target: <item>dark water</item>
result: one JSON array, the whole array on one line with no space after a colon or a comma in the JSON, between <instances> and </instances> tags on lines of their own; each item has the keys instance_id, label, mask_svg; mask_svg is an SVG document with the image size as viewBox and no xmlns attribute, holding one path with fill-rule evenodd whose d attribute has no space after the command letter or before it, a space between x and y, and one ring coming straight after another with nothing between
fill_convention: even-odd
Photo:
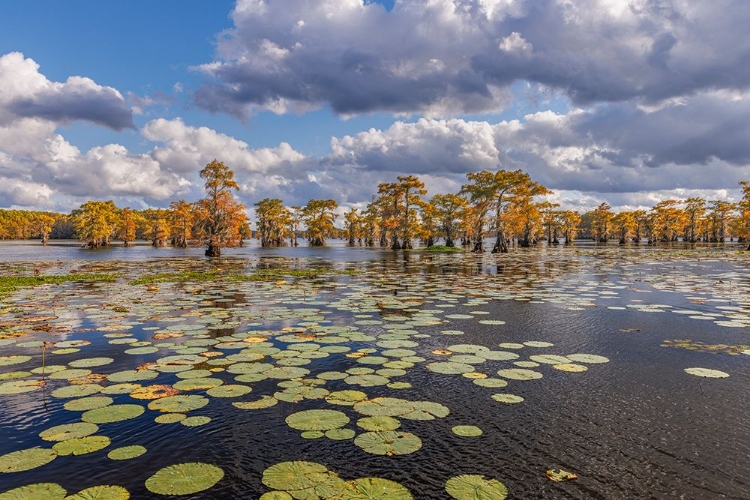
<instances>
[{"instance_id":1,"label":"dark water","mask_svg":"<svg viewBox=\"0 0 750 500\"><path fill-rule=\"evenodd\" d=\"M198 461L219 465L226 475L214 488L185 498L258 498L268 490L260 481L265 468L287 459L320 462L347 479L371 476L397 480L417 498L446 498L445 481L458 474L481 474L504 482L511 498L685 499L750 498L750 369L750 356L725 349L693 350L662 346L665 340L686 339L714 346L750 345L750 260L736 246L682 249L595 247L517 250L505 256L437 255L344 247L337 242L325 249L290 248L267 251L254 246L226 251L228 258L208 263L198 250L153 249L146 247L87 252L74 246L42 247L16 243L0 247L4 273L42 268L44 273L112 269L124 276L114 285L64 284L55 290L19 291L13 297L15 310L0 315L0 321L27 317L55 302L78 322L64 337L34 331L18 340L91 340L80 353L58 355L47 363L64 364L79 358L110 356L116 361L93 371L106 374L128 369L172 353L164 349L149 355L123 355L126 345L109 344L98 329L100 312L110 313L133 277L176 269L218 269L249 272L259 269L349 269L353 274L287 279L285 285L163 284L150 296L140 288L131 296L162 303L167 309L127 331L149 342L162 318L201 309L229 306L256 312L275 300L291 309L316 307L330 324L353 325L356 314L331 304L352 294L394 300L419 297L415 310L441 310L442 325L414 326L417 356L426 358L394 380L412 383L412 388L354 387L340 380L325 383L328 390L358 389L373 397L386 396L438 402L450 408L449 416L427 421L403 420L402 429L420 437L424 447L412 454L391 457L368 454L348 440L304 439L283 420L292 413L313 408L332 408L348 414L352 430L359 415L350 407L334 406L322 400L308 400L249 411L238 410L230 403L276 393L278 380L255 381L247 398L212 398L209 405L190 414L208 415L212 422L200 427L153 423L159 413L148 409L137 419L101 425L99 433L112 437L113 444L105 450L77 457L61 457L35 470L0 475L0 492L35 482L57 482L70 493L104 483L125 486L134 498L153 498L144 485L146 478L168 464ZM445 361L432 353L453 344L475 344L499 350L498 343L551 342L548 348L525 347L517 352L524 361L529 355L587 353L608 357L609 363L588 365L586 373L567 373L545 364L535 369L545 374L540 380L514 381L502 389L479 387L463 376L434 373L425 367L432 361ZM0 454L37 446L50 447L37 433L54 425L79 421L81 413L63 410L63 400L49 394L64 383L58 380L39 392L0 396ZM213 331L213 337L238 332L280 330L305 318L259 320ZM335 354L305 366L312 374L361 366L355 359ZM0 355L29 354L35 358L27 364L0 367L0 373L38 367L39 349L0 345ZM132 444L145 445L149 452L134 460L114 461L106 457L109 449ZM545 477L545 470L559 468L577 473L578 480L554 484ZM704 367L729 373L724 379L700 378L683 372L687 367ZM478 438L464 438L450 432L454 425L476 425L485 432ZM510 361L486 361L475 369L492 377L499 368L512 368ZM520 404L501 404L489 398L492 393L512 393L526 399ZM145 384L172 384L179 380L173 373L163 373ZM383 325L360 325L357 330L373 336L384 334ZM384 350L372 341L351 341L350 347ZM487 313L467 320L445 317L478 311ZM124 395L112 395L116 403L145 403ZM213 375L232 384L234 375L222 371ZM503 325L480 324L481 319L505 321ZM444 335L441 330L463 330L463 335ZM377 320L389 315L384 312L371 314Z\"/></svg>"}]
</instances>

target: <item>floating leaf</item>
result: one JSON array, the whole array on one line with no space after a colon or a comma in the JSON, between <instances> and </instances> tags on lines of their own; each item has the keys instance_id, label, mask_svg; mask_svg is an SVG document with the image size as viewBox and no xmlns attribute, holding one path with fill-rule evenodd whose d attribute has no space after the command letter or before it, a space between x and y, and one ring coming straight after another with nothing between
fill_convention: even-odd
<instances>
[{"instance_id":1,"label":"floating leaf","mask_svg":"<svg viewBox=\"0 0 750 500\"><path fill-rule=\"evenodd\" d=\"M344 427L350 420L348 416L342 412L335 410L317 409L298 412L288 416L285 420L288 425L293 428L298 430L307 431L313 430L322 431Z\"/></svg>"},{"instance_id":2,"label":"floating leaf","mask_svg":"<svg viewBox=\"0 0 750 500\"><path fill-rule=\"evenodd\" d=\"M420 438L413 434L407 432L393 431L383 431L379 432L368 432L358 435L353 443L367 452L378 455L385 455L389 456L410 454L420 449L422 445Z\"/></svg>"},{"instance_id":3,"label":"floating leaf","mask_svg":"<svg viewBox=\"0 0 750 500\"><path fill-rule=\"evenodd\" d=\"M726 378L730 376L728 373L721 371L712 369L702 368L694 367L696 368L686 368L684 371L689 374L705 378Z\"/></svg>"},{"instance_id":4,"label":"floating leaf","mask_svg":"<svg viewBox=\"0 0 750 500\"><path fill-rule=\"evenodd\" d=\"M292 491L301 490L314 487L327 481L333 474L324 466L318 463L303 461L290 461L276 464L268 468L263 472L262 479L262 483L270 488L283 491Z\"/></svg>"},{"instance_id":5,"label":"floating leaf","mask_svg":"<svg viewBox=\"0 0 750 500\"><path fill-rule=\"evenodd\" d=\"M99 426L93 423L81 422L77 422L77 423L65 424L52 427L41 432L39 435L44 441L63 441L69 439L85 437L95 433L99 430Z\"/></svg>"},{"instance_id":6,"label":"floating leaf","mask_svg":"<svg viewBox=\"0 0 750 500\"><path fill-rule=\"evenodd\" d=\"M160 470L147 479L145 485L147 489L153 493L168 495L187 495L203 491L212 487L224 477L224 472L221 468L209 464L194 462L171 465Z\"/></svg>"},{"instance_id":7,"label":"floating leaf","mask_svg":"<svg viewBox=\"0 0 750 500\"><path fill-rule=\"evenodd\" d=\"M572 363L564 363L562 364L557 364L553 365L553 368L561 371L570 372L583 372L588 370L588 366Z\"/></svg>"},{"instance_id":8,"label":"floating leaf","mask_svg":"<svg viewBox=\"0 0 750 500\"><path fill-rule=\"evenodd\" d=\"M352 499L383 500L412 500L413 498L409 490L400 484L386 479L378 478L361 478L350 482L353 492L347 497Z\"/></svg>"},{"instance_id":9,"label":"floating leaf","mask_svg":"<svg viewBox=\"0 0 750 500\"><path fill-rule=\"evenodd\" d=\"M565 364L571 361L568 357L557 355L533 355L528 358L535 362L539 363L555 365L556 364Z\"/></svg>"},{"instance_id":10,"label":"floating leaf","mask_svg":"<svg viewBox=\"0 0 750 500\"><path fill-rule=\"evenodd\" d=\"M502 369L497 372L499 376L506 378L514 380L531 380L543 378L543 374L532 370L517 368L512 369Z\"/></svg>"},{"instance_id":11,"label":"floating leaf","mask_svg":"<svg viewBox=\"0 0 750 500\"><path fill-rule=\"evenodd\" d=\"M261 397L261 399L255 401L245 402L235 402L231 404L236 407L241 409L250 410L266 408L274 406L279 402L275 397L265 395Z\"/></svg>"},{"instance_id":12,"label":"floating leaf","mask_svg":"<svg viewBox=\"0 0 750 500\"><path fill-rule=\"evenodd\" d=\"M318 439L324 437L325 433L321 431L317 430L308 430L310 431L305 431L301 433L301 437L305 439Z\"/></svg>"},{"instance_id":13,"label":"floating leaf","mask_svg":"<svg viewBox=\"0 0 750 500\"><path fill-rule=\"evenodd\" d=\"M8 366L17 364L21 364L30 361L32 358L32 356L24 355L10 355L6 356L0 356L0 366Z\"/></svg>"},{"instance_id":14,"label":"floating leaf","mask_svg":"<svg viewBox=\"0 0 750 500\"><path fill-rule=\"evenodd\" d=\"M546 471L545 476L552 481L557 482L567 481L572 480L578 479L577 475L571 472L560 469L552 469Z\"/></svg>"},{"instance_id":15,"label":"floating leaf","mask_svg":"<svg viewBox=\"0 0 750 500\"><path fill-rule=\"evenodd\" d=\"M355 430L343 428L338 428L336 429L330 429L325 432L325 437L334 440L348 440L354 438L356 434Z\"/></svg>"},{"instance_id":16,"label":"floating leaf","mask_svg":"<svg viewBox=\"0 0 750 500\"><path fill-rule=\"evenodd\" d=\"M187 427L195 427L204 425L210 422L211 418L207 416L190 416L192 417L187 417L179 421L181 424Z\"/></svg>"},{"instance_id":17,"label":"floating leaf","mask_svg":"<svg viewBox=\"0 0 750 500\"><path fill-rule=\"evenodd\" d=\"M567 356L570 360L578 363L597 364L608 363L609 359L603 356L588 354L571 354Z\"/></svg>"},{"instance_id":18,"label":"floating leaf","mask_svg":"<svg viewBox=\"0 0 750 500\"><path fill-rule=\"evenodd\" d=\"M487 378L483 379L474 379L473 382L474 384L482 387L497 388L505 387L509 384L506 380L494 378Z\"/></svg>"},{"instance_id":19,"label":"floating leaf","mask_svg":"<svg viewBox=\"0 0 750 500\"><path fill-rule=\"evenodd\" d=\"M63 405L66 410L73 411L85 411L104 407L112 404L114 401L111 397L105 396L95 396L93 397L89 397L68 401Z\"/></svg>"},{"instance_id":20,"label":"floating leaf","mask_svg":"<svg viewBox=\"0 0 750 500\"><path fill-rule=\"evenodd\" d=\"M98 357L96 358L90 358L75 360L69 363L69 366L76 368L86 368L103 366L113 363L114 359L107 357Z\"/></svg>"},{"instance_id":21,"label":"floating leaf","mask_svg":"<svg viewBox=\"0 0 750 500\"><path fill-rule=\"evenodd\" d=\"M39 448L31 448L13 452L0 456L0 473L20 472L30 470L44 465L52 461L57 457L57 453L53 449Z\"/></svg>"},{"instance_id":22,"label":"floating leaf","mask_svg":"<svg viewBox=\"0 0 750 500\"><path fill-rule=\"evenodd\" d=\"M180 380L173 385L174 388L182 391L195 390L203 390L210 389L221 386L223 383L222 379L207 377L205 378L191 378Z\"/></svg>"},{"instance_id":23,"label":"floating leaf","mask_svg":"<svg viewBox=\"0 0 750 500\"><path fill-rule=\"evenodd\" d=\"M455 499L460 500L503 500L507 497L508 491L505 485L496 479L488 479L481 475L459 475L449 479L446 484L445 489L448 494Z\"/></svg>"},{"instance_id":24,"label":"floating leaf","mask_svg":"<svg viewBox=\"0 0 750 500\"><path fill-rule=\"evenodd\" d=\"M108 380L113 383L131 382L151 380L155 378L159 375L158 372L151 370L125 370L108 375Z\"/></svg>"},{"instance_id":25,"label":"floating leaf","mask_svg":"<svg viewBox=\"0 0 750 500\"><path fill-rule=\"evenodd\" d=\"M0 500L63 500L67 493L63 487L55 483L38 483L13 489L0 494Z\"/></svg>"},{"instance_id":26,"label":"floating leaf","mask_svg":"<svg viewBox=\"0 0 750 500\"><path fill-rule=\"evenodd\" d=\"M367 399L367 394L361 391L353 390L345 390L341 391L336 391L332 392L326 397L326 401L331 404L351 406L360 401Z\"/></svg>"},{"instance_id":27,"label":"floating leaf","mask_svg":"<svg viewBox=\"0 0 750 500\"><path fill-rule=\"evenodd\" d=\"M147 449L145 447L138 445L131 445L118 448L112 450L108 453L107 457L113 460L126 460L136 458L146 453Z\"/></svg>"},{"instance_id":28,"label":"floating leaf","mask_svg":"<svg viewBox=\"0 0 750 500\"><path fill-rule=\"evenodd\" d=\"M398 419L388 416L371 416L360 418L357 422L358 426L367 431L371 431L375 432L380 431L390 431L398 429L401 425L401 423Z\"/></svg>"},{"instance_id":29,"label":"floating leaf","mask_svg":"<svg viewBox=\"0 0 750 500\"><path fill-rule=\"evenodd\" d=\"M20 394L34 391L40 389L45 384L41 381L31 380L16 380L8 382L0 384L0 395Z\"/></svg>"},{"instance_id":30,"label":"floating leaf","mask_svg":"<svg viewBox=\"0 0 750 500\"><path fill-rule=\"evenodd\" d=\"M82 455L98 451L105 448L111 444L111 439L106 436L84 436L86 437L67 439L54 444L53 449L59 456L76 455Z\"/></svg>"},{"instance_id":31,"label":"floating leaf","mask_svg":"<svg viewBox=\"0 0 750 500\"><path fill-rule=\"evenodd\" d=\"M495 401L509 404L515 404L520 403L524 401L523 397L511 394L507 394L497 393L499 394L494 394L490 397Z\"/></svg>"},{"instance_id":32,"label":"floating leaf","mask_svg":"<svg viewBox=\"0 0 750 500\"><path fill-rule=\"evenodd\" d=\"M165 414L159 415L154 419L156 423L160 424L164 424L175 423L184 420L186 417L186 415L182 413L167 413Z\"/></svg>"},{"instance_id":33,"label":"floating leaf","mask_svg":"<svg viewBox=\"0 0 750 500\"><path fill-rule=\"evenodd\" d=\"M210 402L206 397L198 395L177 395L151 401L147 407L151 410L166 412L182 413L202 408Z\"/></svg>"},{"instance_id":34,"label":"floating leaf","mask_svg":"<svg viewBox=\"0 0 750 500\"><path fill-rule=\"evenodd\" d=\"M152 385L143 387L139 387L130 392L130 396L136 399L146 400L150 400L173 396L179 393L180 391L169 385L159 384L161 385Z\"/></svg>"},{"instance_id":35,"label":"floating leaf","mask_svg":"<svg viewBox=\"0 0 750 500\"><path fill-rule=\"evenodd\" d=\"M452 427L452 432L458 436L467 437L474 437L482 435L483 431L479 427L468 425L460 425Z\"/></svg>"},{"instance_id":36,"label":"floating leaf","mask_svg":"<svg viewBox=\"0 0 750 500\"><path fill-rule=\"evenodd\" d=\"M66 498L65 500L128 500L130 497L128 490L121 486L105 485L88 488Z\"/></svg>"},{"instance_id":37,"label":"floating leaf","mask_svg":"<svg viewBox=\"0 0 750 500\"><path fill-rule=\"evenodd\" d=\"M472 372L474 371L474 367L468 364L462 363L452 362L436 362L430 363L425 367L429 370L436 373L454 375Z\"/></svg>"},{"instance_id":38,"label":"floating leaf","mask_svg":"<svg viewBox=\"0 0 750 500\"><path fill-rule=\"evenodd\" d=\"M145 410L143 406L132 404L120 404L116 405L112 405L101 408L90 410L82 414L81 421L99 424L112 423L131 419L135 418L143 414Z\"/></svg>"},{"instance_id":39,"label":"floating leaf","mask_svg":"<svg viewBox=\"0 0 750 500\"><path fill-rule=\"evenodd\" d=\"M221 386L210 389L206 392L209 396L221 398L230 398L242 396L252 391L250 387L244 385L232 384L227 384Z\"/></svg>"}]
</instances>

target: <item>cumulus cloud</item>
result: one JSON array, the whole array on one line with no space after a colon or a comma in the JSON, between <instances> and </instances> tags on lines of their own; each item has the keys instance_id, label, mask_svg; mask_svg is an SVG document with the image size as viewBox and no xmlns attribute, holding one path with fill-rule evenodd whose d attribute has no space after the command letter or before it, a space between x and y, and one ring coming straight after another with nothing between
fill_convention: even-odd
<instances>
[{"instance_id":1,"label":"cumulus cloud","mask_svg":"<svg viewBox=\"0 0 750 500\"><path fill-rule=\"evenodd\" d=\"M50 81L38 71L40 66L33 60L18 52L11 52L0 57L0 125L7 124L20 118L37 118L60 124L80 120L92 122L118 131L128 128L135 128L132 118L132 114L120 92L113 88L99 85L89 78L78 76L70 76L65 83Z\"/></svg>"},{"instance_id":2,"label":"cumulus cloud","mask_svg":"<svg viewBox=\"0 0 750 500\"><path fill-rule=\"evenodd\" d=\"M737 36L750 22L750 4L742 0L726 0L719 5L685 0L578 0L419 0L397 1L389 13L381 5L357 0L289 0L281 3L267 0L238 0L232 15L235 27L218 38L217 60L197 67L212 78L194 94L195 102L207 110L245 117L260 109L280 113L304 111L326 105L343 115L381 111L442 117L464 113L494 112L509 104L508 86L519 79L562 90L576 105L634 100L651 103L707 90L748 88L750 81L750 38Z\"/></svg>"}]
</instances>

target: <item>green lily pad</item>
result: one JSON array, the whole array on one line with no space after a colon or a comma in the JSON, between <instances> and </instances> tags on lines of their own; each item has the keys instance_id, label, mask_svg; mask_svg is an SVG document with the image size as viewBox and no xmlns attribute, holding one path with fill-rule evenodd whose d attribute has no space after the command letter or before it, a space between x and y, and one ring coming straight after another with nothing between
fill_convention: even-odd
<instances>
[{"instance_id":1,"label":"green lily pad","mask_svg":"<svg viewBox=\"0 0 750 500\"><path fill-rule=\"evenodd\" d=\"M152 380L158 376L158 372L151 370L125 370L108 375L108 380L113 383L131 382Z\"/></svg>"},{"instance_id":2,"label":"green lily pad","mask_svg":"<svg viewBox=\"0 0 750 500\"><path fill-rule=\"evenodd\" d=\"M138 445L133 445L116 448L112 450L108 453L107 457L113 460L127 460L131 459L136 458L146 453L147 449L145 447Z\"/></svg>"},{"instance_id":3,"label":"green lily pad","mask_svg":"<svg viewBox=\"0 0 750 500\"><path fill-rule=\"evenodd\" d=\"M313 462L301 461L291 461L287 462L282 462L271 466L264 471L262 477L262 483L268 487L276 490L287 491L294 491L312 488L325 482L334 474L321 464Z\"/></svg>"},{"instance_id":4,"label":"green lily pad","mask_svg":"<svg viewBox=\"0 0 750 500\"><path fill-rule=\"evenodd\" d=\"M462 475L453 477L447 481L445 489L448 494L455 499L460 500L504 500L508 494L507 486L495 479L488 479L481 475Z\"/></svg>"},{"instance_id":5,"label":"green lily pad","mask_svg":"<svg viewBox=\"0 0 750 500\"><path fill-rule=\"evenodd\" d=\"M130 494L128 490L121 486L113 485L102 485L88 488L66 498L65 500L127 500L130 498Z\"/></svg>"},{"instance_id":6,"label":"green lily pad","mask_svg":"<svg viewBox=\"0 0 750 500\"><path fill-rule=\"evenodd\" d=\"M99 392L104 388L100 385L96 384L76 384L58 388L51 392L51 396L59 398L75 398L89 396Z\"/></svg>"},{"instance_id":7,"label":"green lily pad","mask_svg":"<svg viewBox=\"0 0 750 500\"><path fill-rule=\"evenodd\" d=\"M26 378L32 375L32 372L24 371L14 371L10 372L0 373L0 381L10 380L14 380Z\"/></svg>"},{"instance_id":8,"label":"green lily pad","mask_svg":"<svg viewBox=\"0 0 750 500\"><path fill-rule=\"evenodd\" d=\"M325 434L323 431L315 430L308 430L310 431L305 431L301 433L301 437L305 439L317 439L321 438L325 436Z\"/></svg>"},{"instance_id":9,"label":"green lily pad","mask_svg":"<svg viewBox=\"0 0 750 500\"><path fill-rule=\"evenodd\" d=\"M507 394L497 393L499 394L494 394L490 397L495 401L509 404L515 404L520 403L524 401L523 397L511 394Z\"/></svg>"},{"instance_id":10,"label":"green lily pad","mask_svg":"<svg viewBox=\"0 0 750 500\"><path fill-rule=\"evenodd\" d=\"M482 435L483 431L479 427L468 425L460 425L452 427L452 432L458 436L467 437L474 437Z\"/></svg>"},{"instance_id":11,"label":"green lily pad","mask_svg":"<svg viewBox=\"0 0 750 500\"><path fill-rule=\"evenodd\" d=\"M331 404L347 406L351 406L360 401L367 399L367 394L361 391L353 390L344 390L342 391L336 391L332 392L326 397L326 401Z\"/></svg>"},{"instance_id":12,"label":"green lily pad","mask_svg":"<svg viewBox=\"0 0 750 500\"><path fill-rule=\"evenodd\" d=\"M726 378L730 376L728 373L721 371L712 369L702 368L694 367L696 368L686 368L684 371L689 374L705 378Z\"/></svg>"},{"instance_id":13,"label":"green lily pad","mask_svg":"<svg viewBox=\"0 0 750 500\"><path fill-rule=\"evenodd\" d=\"M561 371L577 373L587 371L589 368L583 365L572 363L563 363L561 364L557 364L553 365L553 368Z\"/></svg>"},{"instance_id":14,"label":"green lily pad","mask_svg":"<svg viewBox=\"0 0 750 500\"><path fill-rule=\"evenodd\" d=\"M222 379L207 377L205 378L190 378L181 380L173 384L174 388L182 391L193 390L205 390L215 388L221 386L223 383Z\"/></svg>"},{"instance_id":15,"label":"green lily pad","mask_svg":"<svg viewBox=\"0 0 750 500\"><path fill-rule=\"evenodd\" d=\"M150 492L165 495L186 495L204 491L212 487L224 477L224 471L217 466L203 463L194 462L171 465L158 471L146 480L145 486Z\"/></svg>"},{"instance_id":16,"label":"green lily pad","mask_svg":"<svg viewBox=\"0 0 750 500\"><path fill-rule=\"evenodd\" d=\"M0 500L64 500L67 493L63 487L55 483L38 483L13 489L0 494Z\"/></svg>"},{"instance_id":17,"label":"green lily pad","mask_svg":"<svg viewBox=\"0 0 750 500\"><path fill-rule=\"evenodd\" d=\"M68 380L76 378L81 378L86 376L92 373L92 371L88 369L76 368L71 369L67 369L59 371L49 374L49 378L55 380Z\"/></svg>"},{"instance_id":18,"label":"green lily pad","mask_svg":"<svg viewBox=\"0 0 750 500\"><path fill-rule=\"evenodd\" d=\"M76 455L82 455L98 451L105 448L111 444L111 439L106 436L90 436L68 439L59 442L54 445L53 449L59 456Z\"/></svg>"},{"instance_id":19,"label":"green lily pad","mask_svg":"<svg viewBox=\"0 0 750 500\"><path fill-rule=\"evenodd\" d=\"M483 387L496 388L507 387L508 383L505 379L490 378L486 378L484 379L474 379L472 382L476 385Z\"/></svg>"},{"instance_id":20,"label":"green lily pad","mask_svg":"<svg viewBox=\"0 0 750 500\"><path fill-rule=\"evenodd\" d=\"M499 376L506 378L514 380L524 380L522 381L539 379L543 377L542 373L531 370L519 368L515 368L513 369L502 369L497 372Z\"/></svg>"},{"instance_id":21,"label":"green lily pad","mask_svg":"<svg viewBox=\"0 0 750 500\"><path fill-rule=\"evenodd\" d=\"M75 360L69 363L69 366L76 368L86 368L103 366L113 363L114 359L107 357L98 357L96 358L91 358Z\"/></svg>"},{"instance_id":22,"label":"green lily pad","mask_svg":"<svg viewBox=\"0 0 750 500\"><path fill-rule=\"evenodd\" d=\"M390 431L398 429L401 425L401 423L398 419L388 416L372 416L360 418L357 422L358 426L367 431L375 432L382 431Z\"/></svg>"},{"instance_id":23,"label":"green lily pad","mask_svg":"<svg viewBox=\"0 0 750 500\"><path fill-rule=\"evenodd\" d=\"M288 416L285 420L288 425L293 428L298 430L307 431L313 430L322 431L344 427L350 420L348 416L342 412L335 410L317 409L298 412Z\"/></svg>"},{"instance_id":24,"label":"green lily pad","mask_svg":"<svg viewBox=\"0 0 750 500\"><path fill-rule=\"evenodd\" d=\"M412 500L413 496L407 488L396 482L380 478L368 478L355 479L349 483L352 489L351 494L348 498L366 500Z\"/></svg>"},{"instance_id":25,"label":"green lily pad","mask_svg":"<svg viewBox=\"0 0 750 500\"><path fill-rule=\"evenodd\" d=\"M0 384L0 395L6 395L26 393L41 389L43 385L41 381L33 380L14 380Z\"/></svg>"},{"instance_id":26,"label":"green lily pad","mask_svg":"<svg viewBox=\"0 0 750 500\"><path fill-rule=\"evenodd\" d=\"M13 452L0 456L0 473L20 472L34 469L50 462L58 456L54 450L43 448L31 448Z\"/></svg>"},{"instance_id":27,"label":"green lily pad","mask_svg":"<svg viewBox=\"0 0 750 500\"><path fill-rule=\"evenodd\" d=\"M474 367L468 364L448 361L449 362L436 362L430 363L425 367L429 370L436 373L451 375L455 375L472 372L474 371Z\"/></svg>"},{"instance_id":28,"label":"green lily pad","mask_svg":"<svg viewBox=\"0 0 750 500\"><path fill-rule=\"evenodd\" d=\"M198 395L178 395L152 400L147 407L151 410L155 410L165 412L182 413L202 408L210 402L206 397Z\"/></svg>"},{"instance_id":29,"label":"green lily pad","mask_svg":"<svg viewBox=\"0 0 750 500\"><path fill-rule=\"evenodd\" d=\"M6 356L0 356L0 366L9 366L17 364L21 364L30 361L32 358L32 356L24 355L10 355Z\"/></svg>"},{"instance_id":30,"label":"green lily pad","mask_svg":"<svg viewBox=\"0 0 750 500\"><path fill-rule=\"evenodd\" d=\"M210 422L211 418L207 416L192 416L179 420L181 424L187 427L195 427L204 425Z\"/></svg>"},{"instance_id":31,"label":"green lily pad","mask_svg":"<svg viewBox=\"0 0 750 500\"><path fill-rule=\"evenodd\" d=\"M119 404L117 405L112 405L87 411L81 415L81 421L98 424L102 424L123 421L135 418L143 414L145 410L143 406L132 404Z\"/></svg>"},{"instance_id":32,"label":"green lily pad","mask_svg":"<svg viewBox=\"0 0 750 500\"><path fill-rule=\"evenodd\" d=\"M210 389L206 392L208 396L223 398L230 398L242 396L252 391L252 389L245 385L231 384L227 384L221 386Z\"/></svg>"},{"instance_id":33,"label":"green lily pad","mask_svg":"<svg viewBox=\"0 0 750 500\"><path fill-rule=\"evenodd\" d=\"M250 410L258 409L267 408L274 406L279 402L275 397L265 395L261 397L261 399L255 401L243 402L235 402L231 404L236 407L241 409Z\"/></svg>"},{"instance_id":34,"label":"green lily pad","mask_svg":"<svg viewBox=\"0 0 750 500\"><path fill-rule=\"evenodd\" d=\"M542 355L533 355L528 358L533 361L538 363L555 365L556 364L563 364L570 363L571 360L567 357L558 355L549 355L546 354Z\"/></svg>"},{"instance_id":35,"label":"green lily pad","mask_svg":"<svg viewBox=\"0 0 750 500\"><path fill-rule=\"evenodd\" d=\"M400 416L415 410L411 401L397 398L381 397L363 401L356 403L353 408L357 412L367 416Z\"/></svg>"},{"instance_id":36,"label":"green lily pad","mask_svg":"<svg viewBox=\"0 0 750 500\"><path fill-rule=\"evenodd\" d=\"M403 455L413 453L420 449L422 445L421 439L412 433L395 431L367 432L359 435L354 439L354 444L371 454L392 456L393 455Z\"/></svg>"},{"instance_id":37,"label":"green lily pad","mask_svg":"<svg viewBox=\"0 0 750 500\"><path fill-rule=\"evenodd\" d=\"M68 401L63 405L66 410L73 411L86 411L111 405L114 401L113 398L106 396L92 396Z\"/></svg>"},{"instance_id":38,"label":"green lily pad","mask_svg":"<svg viewBox=\"0 0 750 500\"><path fill-rule=\"evenodd\" d=\"M330 429L325 432L325 437L334 440L348 440L354 438L356 434L355 430L343 428L338 428L336 429Z\"/></svg>"},{"instance_id":39,"label":"green lily pad","mask_svg":"<svg viewBox=\"0 0 750 500\"><path fill-rule=\"evenodd\" d=\"M603 356L588 354L571 354L566 357L575 362L580 363L595 364L599 364L608 363L609 359Z\"/></svg>"},{"instance_id":40,"label":"green lily pad","mask_svg":"<svg viewBox=\"0 0 750 500\"><path fill-rule=\"evenodd\" d=\"M78 423L65 424L52 427L41 432L39 435L44 441L61 441L88 436L95 433L99 430L99 426L93 423L81 422L77 422Z\"/></svg>"}]
</instances>

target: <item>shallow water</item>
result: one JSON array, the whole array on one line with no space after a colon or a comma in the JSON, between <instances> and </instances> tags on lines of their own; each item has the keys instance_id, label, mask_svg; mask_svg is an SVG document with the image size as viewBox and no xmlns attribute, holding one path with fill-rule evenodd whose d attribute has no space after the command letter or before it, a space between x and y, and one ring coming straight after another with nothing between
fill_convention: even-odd
<instances>
[{"instance_id":1,"label":"shallow water","mask_svg":"<svg viewBox=\"0 0 750 500\"><path fill-rule=\"evenodd\" d=\"M511 498L750 498L750 476L745 472L750 449L749 357L735 346L750 344L750 259L736 246L679 249L581 246L516 250L507 255L432 254L346 247L335 241L329 248L260 249L254 246L226 251L227 258L208 262L199 249L181 250L141 247L90 252L72 246L2 245L2 273L117 272L121 277L113 283L68 283L20 290L0 302L2 334L28 333L0 347L0 356L32 355L30 362L0 367L0 374L40 367L41 348L18 346L27 342L89 340L78 352L57 355L46 349L46 365L65 365L80 359L107 356L114 362L91 370L106 375L143 365L173 353L180 343L205 337L220 344L203 348L230 357L245 336L262 336L286 353L298 341L373 350L376 357L391 349L388 341L405 340L421 359L389 382L409 382L411 388L363 387L348 380L329 380L319 386L329 391L357 389L371 398L382 396L441 403L451 414L431 420L401 419L401 430L419 436L423 447L412 454L389 456L371 455L350 440L306 439L284 422L287 415L313 408L337 409L352 419L345 427L363 433L355 422L362 417L354 408L311 398L254 410L240 410L231 404L284 392L280 378L239 383L228 370L213 373L212 378L253 388L251 393L234 398L209 397L208 405L187 414L211 416L211 422L199 427L153 423L160 412L148 409L135 419L101 425L98 434L112 438L110 447L82 456L62 456L35 470L0 474L0 492L36 482L58 482L71 494L90 486L110 484L125 486L134 498L149 498L144 481L164 466L195 461L218 465L226 474L213 488L184 498L256 498L270 490L260 482L265 469L283 460L319 461L347 480L371 476L399 481L417 498L446 498L445 481L458 474L480 474L504 482ZM464 343L519 354L516 360L489 360L472 365L475 371L497 379L497 372L535 355L594 354L610 359L579 373L561 371L546 363L531 369L543 375L539 380L509 380L506 388L480 387L464 376L436 373L428 367L449 357L433 351ZM0 395L0 455L33 447L52 447L37 434L55 425L80 421L82 412L66 410L54 390L69 385L67 380L49 380L43 388L24 394ZM260 269L310 269L354 272L301 277L275 275L270 281L131 284L134 278L184 269L251 274ZM381 369L340 352L304 364L307 382L320 373L366 367ZM152 354L127 354L128 344L111 343L111 333L124 333L159 348ZM148 453L131 460L115 461L106 457L113 448L134 444L144 445ZM555 484L545 477L545 470L559 468L577 473L579 479ZM724 371L729 378L700 378L683 371L692 366ZM459 437L450 432L454 425L476 425L484 431L480 437ZM141 385L178 383L176 373L161 373ZM503 404L490 398L500 392L524 397L520 404ZM549 347L500 348L498 343L549 342ZM115 403L148 405L149 401L111 394ZM279 365L285 358L277 352L255 362ZM361 332L333 345L320 338ZM183 336L154 340L158 333L180 332ZM343 334L324 331L331 326L352 327ZM694 341L664 348L665 340ZM206 395L205 389L182 393Z\"/></svg>"}]
</instances>

